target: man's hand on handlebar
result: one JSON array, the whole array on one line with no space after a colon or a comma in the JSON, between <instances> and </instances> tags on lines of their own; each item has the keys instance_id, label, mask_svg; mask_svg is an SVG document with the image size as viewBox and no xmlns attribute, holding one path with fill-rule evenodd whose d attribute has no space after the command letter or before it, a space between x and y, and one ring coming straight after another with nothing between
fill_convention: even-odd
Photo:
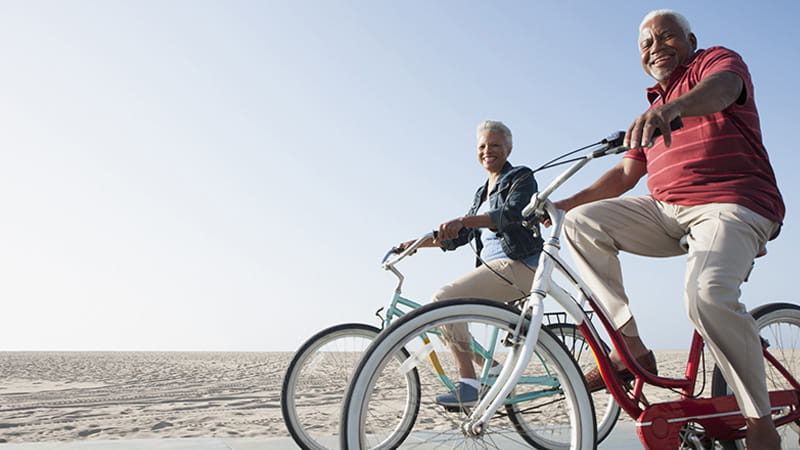
<instances>
[{"instance_id":1,"label":"man's hand on handlebar","mask_svg":"<svg viewBox=\"0 0 800 450\"><path fill-rule=\"evenodd\" d=\"M663 135L664 143L668 148L671 144L671 131L680 127L679 122L673 122L680 117L680 112L672 102L667 104L656 106L636 118L629 128L624 139L624 145L629 148L649 147L658 134L657 130Z\"/></svg>"}]
</instances>

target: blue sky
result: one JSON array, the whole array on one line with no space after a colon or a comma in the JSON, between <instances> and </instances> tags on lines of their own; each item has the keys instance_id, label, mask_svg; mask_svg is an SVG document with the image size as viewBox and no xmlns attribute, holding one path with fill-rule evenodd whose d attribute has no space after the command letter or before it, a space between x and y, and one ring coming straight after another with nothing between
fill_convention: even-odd
<instances>
[{"instance_id":1,"label":"blue sky","mask_svg":"<svg viewBox=\"0 0 800 450\"><path fill-rule=\"evenodd\" d=\"M789 279L800 241L795 219L799 210L793 81L798 73L797 2L651 2L301 1L96 1L0 1L0 156L0 298L3 303L0 350L293 350L318 329L342 322L376 322L372 313L389 300L395 279L378 266L386 249L465 212L485 174L475 160L475 126L484 119L503 120L514 131L513 163L534 166L626 127L646 106L644 88L654 83L641 69L636 48L637 26L651 9L672 8L687 15L702 47L724 45L742 53L753 75L764 135L788 209L784 229L743 289L743 299L750 308L769 301L798 301ZM625 278L644 340L657 349L687 348L690 332L681 297L683 259L624 258ZM472 267L469 247L456 252L423 251L403 263L407 296L424 301L442 284ZM609 157L594 164L561 190L564 196L584 187L617 161ZM538 173L539 184L547 184L559 171ZM633 193L645 193L644 182Z\"/></svg>"}]
</instances>

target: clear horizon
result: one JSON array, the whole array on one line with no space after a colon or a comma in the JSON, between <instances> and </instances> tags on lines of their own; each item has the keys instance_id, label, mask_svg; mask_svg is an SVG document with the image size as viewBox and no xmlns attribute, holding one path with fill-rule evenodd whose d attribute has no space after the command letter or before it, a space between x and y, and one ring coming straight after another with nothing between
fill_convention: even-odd
<instances>
[{"instance_id":1,"label":"clear horizon","mask_svg":"<svg viewBox=\"0 0 800 450\"><path fill-rule=\"evenodd\" d=\"M475 126L486 118L505 122L515 135L511 163L533 167L627 127L647 107L644 90L655 83L641 69L636 46L637 27L644 14L661 6L632 1L592 2L509 2L501 5L447 0L429 3L195 1L149 2L64 1L1 1L0 6L0 47L7 69L1 73L0 187L0 297L4 303L0 351L293 351L318 330L346 321L379 324L373 313L389 301L396 282L378 266L386 250L465 212L484 174L474 157ZM765 143L787 206L784 228L743 288L742 299L749 308L773 301L798 301L786 276L796 259L800 233L794 224L800 192L791 82L798 70L795 20L800 14L798 2L726 2L724 7L682 0L666 5L687 16L702 48L721 44L740 53L751 70ZM622 261L632 307L645 342L655 349L687 349L692 332L682 301L683 257L658 260L626 255ZM473 258L468 246L452 253L424 250L401 264L407 297L425 303L439 286L472 268ZM617 161L612 157L597 161L559 191L563 198L590 183ZM561 171L555 169L536 174L541 187ZM632 193L647 192L643 182Z\"/></svg>"}]
</instances>

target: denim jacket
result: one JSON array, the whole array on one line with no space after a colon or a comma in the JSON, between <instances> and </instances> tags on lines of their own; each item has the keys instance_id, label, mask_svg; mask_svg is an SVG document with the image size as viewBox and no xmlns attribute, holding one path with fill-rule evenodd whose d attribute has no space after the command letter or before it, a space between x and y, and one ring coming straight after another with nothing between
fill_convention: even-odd
<instances>
[{"instance_id":1,"label":"denim jacket","mask_svg":"<svg viewBox=\"0 0 800 450\"><path fill-rule=\"evenodd\" d=\"M524 166L513 166L507 161L493 189L488 195L489 209L487 213L496 227L491 229L495 232L500 240L502 248L508 257L514 260L521 260L536 255L541 251L543 242L539 235L538 224L535 235L533 231L522 226L522 211L538 188L531 169ZM479 254L482 247L482 243L475 228L463 228L456 238L442 242L442 249L447 250L453 250L468 243L473 238L476 242L476 247ZM475 215L483 202L484 194L489 180L476 191L472 205L466 215ZM476 265L480 265L479 258Z\"/></svg>"}]
</instances>

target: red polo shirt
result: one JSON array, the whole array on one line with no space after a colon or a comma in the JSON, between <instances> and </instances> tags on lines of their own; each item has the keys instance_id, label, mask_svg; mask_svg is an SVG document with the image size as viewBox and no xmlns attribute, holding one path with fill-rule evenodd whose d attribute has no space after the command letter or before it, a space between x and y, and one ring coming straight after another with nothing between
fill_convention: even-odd
<instances>
[{"instance_id":1,"label":"red polo shirt","mask_svg":"<svg viewBox=\"0 0 800 450\"><path fill-rule=\"evenodd\" d=\"M732 203L742 205L771 220L782 222L786 210L766 151L763 145L758 114L753 96L752 81L747 67L738 54L723 47L713 47L698 52L688 65L677 67L671 75L665 92L658 84L646 90L651 107L666 103L686 93L707 76L720 71L729 71L738 74L744 82L743 97L721 112L705 116L682 118L684 127L672 133L672 145L667 148L659 138L653 147L630 150L625 156L646 162L649 189L654 199L680 205L695 205L711 203Z\"/></svg>"}]
</instances>

